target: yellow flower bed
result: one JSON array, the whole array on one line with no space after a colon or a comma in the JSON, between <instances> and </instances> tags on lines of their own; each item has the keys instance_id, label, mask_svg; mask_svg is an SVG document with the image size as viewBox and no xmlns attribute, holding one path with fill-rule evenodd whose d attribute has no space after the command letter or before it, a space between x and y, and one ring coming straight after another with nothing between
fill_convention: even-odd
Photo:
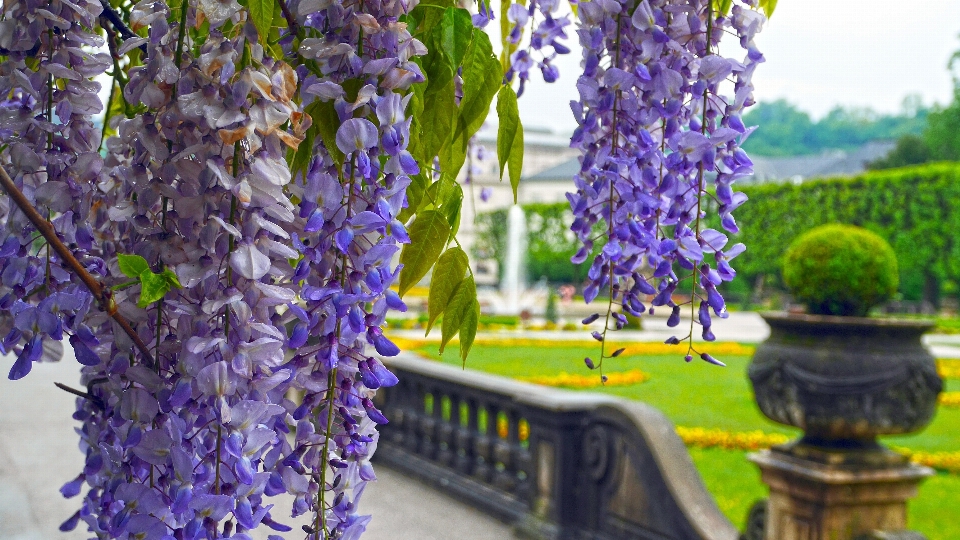
<instances>
[{"instance_id":1,"label":"yellow flower bed","mask_svg":"<svg viewBox=\"0 0 960 540\"><path fill-rule=\"evenodd\" d=\"M946 407L960 407L960 392L956 391L946 392L941 393L938 400L940 405Z\"/></svg>"},{"instance_id":2,"label":"yellow flower bed","mask_svg":"<svg viewBox=\"0 0 960 540\"><path fill-rule=\"evenodd\" d=\"M960 452L928 452L914 451L910 449L901 447L892 448L897 452L907 456L912 462L938 470L960 475Z\"/></svg>"},{"instance_id":3,"label":"yellow flower bed","mask_svg":"<svg viewBox=\"0 0 960 540\"><path fill-rule=\"evenodd\" d=\"M960 359L937 359L937 370L942 379L960 379Z\"/></svg>"},{"instance_id":4,"label":"yellow flower bed","mask_svg":"<svg viewBox=\"0 0 960 540\"><path fill-rule=\"evenodd\" d=\"M787 442L791 438L782 434L769 434L758 430L747 432L727 432L723 430L694 427L688 427L676 426L676 432L686 445L701 448L717 447L729 450L757 450L768 448L773 445Z\"/></svg>"},{"instance_id":5,"label":"yellow flower bed","mask_svg":"<svg viewBox=\"0 0 960 540\"><path fill-rule=\"evenodd\" d=\"M564 372L554 375L540 376L519 378L519 380L547 386L573 388L592 388L602 386L627 386L641 383L649 379L649 375L638 369L628 371L608 374L605 384L598 373L580 374L571 374Z\"/></svg>"},{"instance_id":6,"label":"yellow flower bed","mask_svg":"<svg viewBox=\"0 0 960 540\"><path fill-rule=\"evenodd\" d=\"M694 427L693 428L678 426L676 432L687 446L702 448L716 447L728 450L743 450L754 451L767 448L773 445L787 442L791 438L785 435L764 433L759 430L748 432L728 432L718 429L713 429ZM893 450L908 457L912 462L946 472L960 475L960 452L929 452L915 451L902 447L894 447Z\"/></svg>"}]
</instances>

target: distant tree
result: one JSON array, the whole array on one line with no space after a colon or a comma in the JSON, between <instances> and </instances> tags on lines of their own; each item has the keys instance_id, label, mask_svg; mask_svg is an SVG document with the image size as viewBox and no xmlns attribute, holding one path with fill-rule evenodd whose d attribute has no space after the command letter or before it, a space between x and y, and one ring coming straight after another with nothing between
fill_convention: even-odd
<instances>
[{"instance_id":1,"label":"distant tree","mask_svg":"<svg viewBox=\"0 0 960 540\"><path fill-rule=\"evenodd\" d=\"M895 147L886 156L867 163L867 169L874 170L889 169L924 163L931 161L931 152L924 138L925 137L909 134L899 138Z\"/></svg>"},{"instance_id":2,"label":"distant tree","mask_svg":"<svg viewBox=\"0 0 960 540\"><path fill-rule=\"evenodd\" d=\"M798 109L792 104L783 99L772 102L760 103L743 117L744 123L751 126L756 125L764 126L754 132L744 145L744 149L753 154L772 156L779 156L805 154L816 150L812 137L814 125L808 114Z\"/></svg>"},{"instance_id":3,"label":"distant tree","mask_svg":"<svg viewBox=\"0 0 960 540\"><path fill-rule=\"evenodd\" d=\"M935 110L929 114L923 138L932 160L951 161L960 161L960 88L955 78L955 85L954 98L950 105L944 108Z\"/></svg>"},{"instance_id":4,"label":"distant tree","mask_svg":"<svg viewBox=\"0 0 960 540\"><path fill-rule=\"evenodd\" d=\"M785 156L817 153L831 149L853 149L870 141L895 139L905 135L918 135L924 130L930 110L924 106L918 96L908 96L904 100L901 112L894 115L879 114L869 108L855 108L835 107L821 120L814 122L807 113L801 111L794 105L782 99L773 102L761 103L743 117L746 125L762 125L760 129L753 133L743 147L753 155L774 156Z\"/></svg>"}]
</instances>

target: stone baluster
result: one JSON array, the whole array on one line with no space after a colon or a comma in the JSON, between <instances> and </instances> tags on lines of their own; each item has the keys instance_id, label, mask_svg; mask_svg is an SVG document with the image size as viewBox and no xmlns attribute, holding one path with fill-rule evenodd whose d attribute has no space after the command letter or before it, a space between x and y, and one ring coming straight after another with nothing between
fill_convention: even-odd
<instances>
[{"instance_id":1,"label":"stone baluster","mask_svg":"<svg viewBox=\"0 0 960 540\"><path fill-rule=\"evenodd\" d=\"M454 400L448 396L443 396L439 400L441 414L439 424L436 431L438 441L437 460L440 464L451 467L455 456L454 434L456 417L456 412L454 409ZM449 408L449 416L443 413L445 403Z\"/></svg>"},{"instance_id":2,"label":"stone baluster","mask_svg":"<svg viewBox=\"0 0 960 540\"><path fill-rule=\"evenodd\" d=\"M520 416L519 412L513 412L517 435L515 443L512 444L513 461L515 464L515 476L517 483L515 490L516 493L521 500L528 501L532 499L533 493L532 477L533 461L529 443L529 425L524 418ZM521 439L521 427L525 425L527 432L527 441Z\"/></svg>"},{"instance_id":3,"label":"stone baluster","mask_svg":"<svg viewBox=\"0 0 960 540\"><path fill-rule=\"evenodd\" d=\"M419 383L415 379L407 383L404 388L407 391L402 393L401 407L404 412L403 439L403 445L410 453L417 453L419 446L419 423L420 419L423 415L423 394Z\"/></svg>"},{"instance_id":4,"label":"stone baluster","mask_svg":"<svg viewBox=\"0 0 960 540\"><path fill-rule=\"evenodd\" d=\"M419 432L420 442L419 453L427 459L432 460L436 458L438 448L436 434L436 429L440 419L440 403L439 394L436 388L432 387L424 387L424 391L420 394L424 397L421 402L424 412L419 421ZM428 393L433 397L428 402L426 398Z\"/></svg>"},{"instance_id":5,"label":"stone baluster","mask_svg":"<svg viewBox=\"0 0 960 540\"><path fill-rule=\"evenodd\" d=\"M514 456L514 450L519 444L517 425L517 415L513 411L500 409L497 413L497 437L494 443L493 450L495 465L494 485L507 492L512 492L516 485L516 472ZM499 418L501 412L506 420L506 433L500 433Z\"/></svg>"},{"instance_id":6,"label":"stone baluster","mask_svg":"<svg viewBox=\"0 0 960 540\"><path fill-rule=\"evenodd\" d=\"M454 468L462 474L471 475L477 458L474 446L478 423L478 406L474 399L461 397L459 401L467 406L462 409L458 406L457 410L458 418L455 435L456 455Z\"/></svg>"},{"instance_id":7,"label":"stone baluster","mask_svg":"<svg viewBox=\"0 0 960 540\"><path fill-rule=\"evenodd\" d=\"M493 461L492 448L493 442L496 437L496 417L492 408L487 403L479 402L480 408L486 412L486 422L485 429L480 429L479 422L474 441L474 450L476 457L473 476L482 482L488 483L492 476L494 463Z\"/></svg>"}]
</instances>

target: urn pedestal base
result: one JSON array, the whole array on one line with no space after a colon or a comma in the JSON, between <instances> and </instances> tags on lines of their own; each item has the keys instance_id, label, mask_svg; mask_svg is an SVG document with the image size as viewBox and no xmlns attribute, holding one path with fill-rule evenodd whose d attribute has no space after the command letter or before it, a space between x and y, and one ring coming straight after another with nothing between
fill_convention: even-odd
<instances>
[{"instance_id":1,"label":"urn pedestal base","mask_svg":"<svg viewBox=\"0 0 960 540\"><path fill-rule=\"evenodd\" d=\"M916 496L919 483L934 472L929 468L910 463L903 457L879 446L869 449L843 450L824 449L799 443L793 443L749 455L749 459L760 467L762 479L770 488L765 540L851 540L862 534L876 530L889 531L905 530L907 523L907 501Z\"/></svg>"}]
</instances>

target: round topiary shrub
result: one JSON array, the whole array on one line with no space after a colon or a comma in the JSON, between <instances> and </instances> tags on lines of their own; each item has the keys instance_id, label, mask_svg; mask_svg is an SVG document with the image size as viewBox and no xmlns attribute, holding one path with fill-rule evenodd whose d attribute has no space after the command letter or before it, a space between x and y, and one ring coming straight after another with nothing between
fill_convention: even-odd
<instances>
[{"instance_id":1,"label":"round topiary shrub","mask_svg":"<svg viewBox=\"0 0 960 540\"><path fill-rule=\"evenodd\" d=\"M784 256L783 269L784 282L797 300L806 304L810 313L823 315L866 316L870 308L889 299L896 292L899 280L896 256L889 243L874 233L856 226L837 224L819 226L795 238Z\"/></svg>"}]
</instances>

